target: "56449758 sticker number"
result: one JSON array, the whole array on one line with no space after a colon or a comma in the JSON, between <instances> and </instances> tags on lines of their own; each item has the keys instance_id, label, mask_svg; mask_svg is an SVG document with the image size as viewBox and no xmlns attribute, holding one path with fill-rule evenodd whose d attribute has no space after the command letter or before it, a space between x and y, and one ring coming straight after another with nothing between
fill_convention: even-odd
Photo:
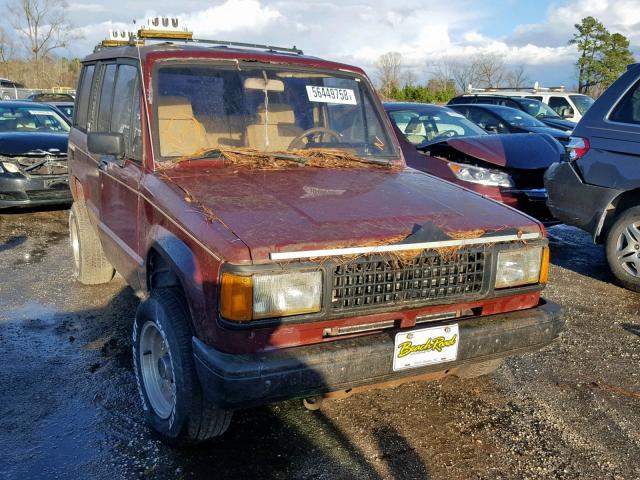
<instances>
[{"instance_id":1,"label":"56449758 sticker number","mask_svg":"<svg viewBox=\"0 0 640 480\"><path fill-rule=\"evenodd\" d=\"M318 86L306 86L309 101L318 102L340 104L345 104L356 105L357 103L354 90L350 89Z\"/></svg>"}]
</instances>

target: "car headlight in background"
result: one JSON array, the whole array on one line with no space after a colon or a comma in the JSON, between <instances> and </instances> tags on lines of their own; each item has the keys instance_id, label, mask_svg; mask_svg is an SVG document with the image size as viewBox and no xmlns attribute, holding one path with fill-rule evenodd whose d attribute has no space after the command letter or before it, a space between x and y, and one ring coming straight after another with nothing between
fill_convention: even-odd
<instances>
[{"instance_id":1,"label":"car headlight in background","mask_svg":"<svg viewBox=\"0 0 640 480\"><path fill-rule=\"evenodd\" d=\"M548 274L549 252L548 247L537 246L503 250L498 252L496 274L495 288L497 289L537 283L546 283Z\"/></svg>"},{"instance_id":2,"label":"car headlight in background","mask_svg":"<svg viewBox=\"0 0 640 480\"><path fill-rule=\"evenodd\" d=\"M506 173L498 170L491 170L486 168L452 162L448 162L449 167L458 179L469 182L489 186L513 187L513 183L510 176Z\"/></svg>"},{"instance_id":3,"label":"car headlight in background","mask_svg":"<svg viewBox=\"0 0 640 480\"><path fill-rule=\"evenodd\" d=\"M322 286L322 271L306 271L304 272L292 272L265 274L242 275L231 273L223 273L220 300L220 311L223 317L230 320L239 321L296 315L317 312L321 310Z\"/></svg>"},{"instance_id":4,"label":"car headlight in background","mask_svg":"<svg viewBox=\"0 0 640 480\"><path fill-rule=\"evenodd\" d=\"M15 173L19 173L20 171L19 167L13 163L7 162L0 162L0 173L5 172Z\"/></svg>"}]
</instances>

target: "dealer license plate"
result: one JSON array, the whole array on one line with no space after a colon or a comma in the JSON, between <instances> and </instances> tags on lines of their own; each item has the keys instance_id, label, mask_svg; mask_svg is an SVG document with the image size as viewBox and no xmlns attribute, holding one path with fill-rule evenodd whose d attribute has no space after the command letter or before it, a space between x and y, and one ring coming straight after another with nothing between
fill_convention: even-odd
<instances>
[{"instance_id":1,"label":"dealer license plate","mask_svg":"<svg viewBox=\"0 0 640 480\"><path fill-rule=\"evenodd\" d=\"M406 332L401 332L396 335L393 362L393 370L396 371L440 363L455 361L457 357L459 338L458 324L428 328Z\"/></svg>"}]
</instances>

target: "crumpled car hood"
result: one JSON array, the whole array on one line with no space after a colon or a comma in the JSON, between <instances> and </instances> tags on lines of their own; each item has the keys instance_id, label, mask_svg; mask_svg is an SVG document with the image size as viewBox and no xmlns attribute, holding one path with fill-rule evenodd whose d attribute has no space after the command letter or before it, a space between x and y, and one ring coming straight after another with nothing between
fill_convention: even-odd
<instances>
[{"instance_id":1,"label":"crumpled car hood","mask_svg":"<svg viewBox=\"0 0 640 480\"><path fill-rule=\"evenodd\" d=\"M530 134L501 134L454 138L450 138L439 143L417 147L421 150L428 150L437 154L438 148L444 145L482 161L504 167L523 169L536 169L545 168L560 160L564 152L562 146L553 138L547 135Z\"/></svg>"},{"instance_id":2,"label":"crumpled car hood","mask_svg":"<svg viewBox=\"0 0 640 480\"><path fill-rule=\"evenodd\" d=\"M535 233L540 229L531 219L518 212L424 173L409 169L391 171L371 168L336 170L312 168L298 168L283 170L232 170L227 168L207 170L191 168L187 170L174 169L166 172L171 181L190 193L199 202L214 213L229 229L249 247L253 260L268 260L270 252L317 249L355 246L399 236L408 236L420 229L423 224L434 224L448 231L474 230L481 229L490 232L504 229L504 225Z\"/></svg>"},{"instance_id":3,"label":"crumpled car hood","mask_svg":"<svg viewBox=\"0 0 640 480\"><path fill-rule=\"evenodd\" d=\"M34 132L0 132L0 155L15 156L25 155L36 150L42 150L46 152L52 151L58 151L66 155L68 140L68 133Z\"/></svg>"}]
</instances>

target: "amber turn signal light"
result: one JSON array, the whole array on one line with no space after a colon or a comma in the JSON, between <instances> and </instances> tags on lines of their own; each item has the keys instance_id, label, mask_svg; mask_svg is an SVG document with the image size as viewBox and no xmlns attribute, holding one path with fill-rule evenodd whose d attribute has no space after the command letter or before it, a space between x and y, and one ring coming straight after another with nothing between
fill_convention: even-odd
<instances>
[{"instance_id":1,"label":"amber turn signal light","mask_svg":"<svg viewBox=\"0 0 640 480\"><path fill-rule=\"evenodd\" d=\"M236 321L251 321L253 312L253 297L252 278L249 276L242 276L229 273L223 273L221 281L220 312L225 319Z\"/></svg>"},{"instance_id":2,"label":"amber turn signal light","mask_svg":"<svg viewBox=\"0 0 640 480\"><path fill-rule=\"evenodd\" d=\"M542 260L540 272L539 283L543 284L547 282L548 279L549 269L550 254L548 246L543 248Z\"/></svg>"}]
</instances>

